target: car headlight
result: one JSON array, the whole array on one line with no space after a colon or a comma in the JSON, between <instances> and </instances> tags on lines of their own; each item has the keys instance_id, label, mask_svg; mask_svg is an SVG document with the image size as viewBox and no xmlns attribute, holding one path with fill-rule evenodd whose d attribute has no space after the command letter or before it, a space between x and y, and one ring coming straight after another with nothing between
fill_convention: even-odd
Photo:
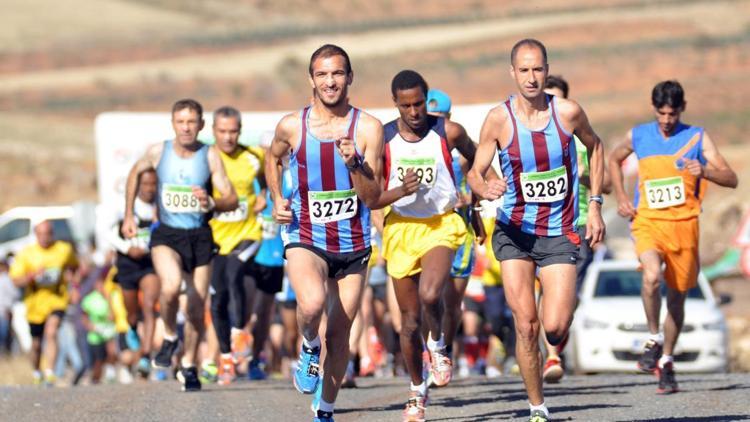
<instances>
[{"instance_id":1,"label":"car headlight","mask_svg":"<svg viewBox=\"0 0 750 422\"><path fill-rule=\"evenodd\" d=\"M603 321L601 321L587 317L583 319L583 327L586 329L605 329L608 327L608 323Z\"/></svg>"},{"instance_id":2,"label":"car headlight","mask_svg":"<svg viewBox=\"0 0 750 422\"><path fill-rule=\"evenodd\" d=\"M710 331L723 331L726 329L726 325L724 321L722 320L717 320L717 321L710 323L706 323L702 324L702 328L705 330Z\"/></svg>"}]
</instances>

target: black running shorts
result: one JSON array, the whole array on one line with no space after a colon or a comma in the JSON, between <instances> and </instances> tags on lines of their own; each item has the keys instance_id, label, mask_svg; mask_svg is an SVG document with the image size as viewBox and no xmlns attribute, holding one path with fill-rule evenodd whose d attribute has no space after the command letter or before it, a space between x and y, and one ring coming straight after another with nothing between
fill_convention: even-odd
<instances>
[{"instance_id":1,"label":"black running shorts","mask_svg":"<svg viewBox=\"0 0 750 422\"><path fill-rule=\"evenodd\" d=\"M284 273L284 266L266 266L253 261L250 265L250 273L254 280L258 289L268 294L276 294L282 290Z\"/></svg>"},{"instance_id":2,"label":"black running shorts","mask_svg":"<svg viewBox=\"0 0 750 422\"><path fill-rule=\"evenodd\" d=\"M361 251L335 254L320 249L313 246L301 243L291 243L285 246L285 258L287 249L296 248L303 248L309 250L319 256L327 263L328 269L328 277L335 279L342 278L348 275L355 274L362 272L367 268L372 249L369 247Z\"/></svg>"},{"instance_id":3,"label":"black running shorts","mask_svg":"<svg viewBox=\"0 0 750 422\"><path fill-rule=\"evenodd\" d=\"M181 261L183 271L190 273L197 267L209 264L218 251L218 246L214 244L211 228L207 226L194 229L179 229L170 227L160 223L159 226L152 232L151 239L151 248L162 245L169 247L179 254Z\"/></svg>"},{"instance_id":4,"label":"black running shorts","mask_svg":"<svg viewBox=\"0 0 750 422\"><path fill-rule=\"evenodd\" d=\"M150 274L155 274L153 264L149 255L141 259L136 260L124 254L117 253L116 264L117 272L113 280L119 283L123 290L137 290L141 279Z\"/></svg>"},{"instance_id":5,"label":"black running shorts","mask_svg":"<svg viewBox=\"0 0 750 422\"><path fill-rule=\"evenodd\" d=\"M576 265L578 259L580 238L574 232L566 235L547 237L528 234L515 227L497 222L492 238L492 246L496 257L499 261L530 258L540 267L556 264L565 264Z\"/></svg>"}]
</instances>

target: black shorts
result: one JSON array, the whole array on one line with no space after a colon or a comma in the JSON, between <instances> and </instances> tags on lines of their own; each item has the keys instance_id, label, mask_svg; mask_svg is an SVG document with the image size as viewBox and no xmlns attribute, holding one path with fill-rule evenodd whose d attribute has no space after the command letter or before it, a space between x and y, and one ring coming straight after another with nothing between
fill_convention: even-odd
<instances>
[{"instance_id":1,"label":"black shorts","mask_svg":"<svg viewBox=\"0 0 750 422\"><path fill-rule=\"evenodd\" d=\"M275 294L281 291L283 286L284 269L283 266L277 266L275 267L263 265L254 261L249 264L249 272L255 281L256 287L265 293L270 294Z\"/></svg>"},{"instance_id":2,"label":"black shorts","mask_svg":"<svg viewBox=\"0 0 750 422\"><path fill-rule=\"evenodd\" d=\"M523 232L518 228L498 222L492 237L492 246L496 257L499 261L530 258L540 267L556 264L567 264L576 265L578 257L580 240L577 234L573 232L568 235L554 236L550 237L531 235Z\"/></svg>"},{"instance_id":3,"label":"black shorts","mask_svg":"<svg viewBox=\"0 0 750 422\"><path fill-rule=\"evenodd\" d=\"M124 333L118 333L117 337L118 341L118 347L120 352L123 352L129 350L129 348L127 344L126 334Z\"/></svg>"},{"instance_id":4,"label":"black shorts","mask_svg":"<svg viewBox=\"0 0 750 422\"><path fill-rule=\"evenodd\" d=\"M328 267L328 277L336 279L344 277L348 275L355 274L366 271L371 253L371 248L369 247L361 251L345 253L340 253L336 254L325 251L313 246L301 243L291 243L285 246L285 259L286 257L286 250L299 247L309 250L323 259L326 263Z\"/></svg>"},{"instance_id":5,"label":"black shorts","mask_svg":"<svg viewBox=\"0 0 750 422\"><path fill-rule=\"evenodd\" d=\"M149 256L139 260L135 260L124 254L118 253L116 260L117 273L114 278L115 282L119 283L123 290L136 290L139 288L140 280L146 276L151 274L155 274L153 264Z\"/></svg>"},{"instance_id":6,"label":"black shorts","mask_svg":"<svg viewBox=\"0 0 750 422\"><path fill-rule=\"evenodd\" d=\"M46 323L50 316L57 316L60 318L61 322L65 315L65 311L58 310L51 312L49 316L45 319L45 321L39 324L29 323L31 338L41 338L44 334L44 330Z\"/></svg>"},{"instance_id":7,"label":"black shorts","mask_svg":"<svg viewBox=\"0 0 750 422\"><path fill-rule=\"evenodd\" d=\"M90 353L92 360L96 362L101 361L105 361L107 357L106 342L101 343L96 345L88 343Z\"/></svg>"},{"instance_id":8,"label":"black shorts","mask_svg":"<svg viewBox=\"0 0 750 422\"><path fill-rule=\"evenodd\" d=\"M214 243L211 228L207 226L194 229L179 229L170 227L160 223L157 228L152 232L151 239L151 247L162 245L167 246L179 254L181 261L183 271L190 273L197 267L209 264L218 251L218 247Z\"/></svg>"},{"instance_id":9,"label":"black shorts","mask_svg":"<svg viewBox=\"0 0 750 422\"><path fill-rule=\"evenodd\" d=\"M483 310L484 312L483 304L477 301L470 297L464 297L463 302L464 310L468 312L473 312L483 317Z\"/></svg>"}]
</instances>

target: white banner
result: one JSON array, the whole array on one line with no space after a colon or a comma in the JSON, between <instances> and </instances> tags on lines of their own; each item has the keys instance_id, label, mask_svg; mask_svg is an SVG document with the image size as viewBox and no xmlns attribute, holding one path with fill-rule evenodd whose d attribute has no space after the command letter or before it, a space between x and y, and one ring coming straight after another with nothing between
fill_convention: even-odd
<instances>
[{"instance_id":1,"label":"white banner","mask_svg":"<svg viewBox=\"0 0 750 422\"><path fill-rule=\"evenodd\" d=\"M112 218L99 218L97 222L97 233L108 230L114 222L115 216L121 213L124 206L124 189L128 173L136 160L143 155L148 146L174 137L170 113L107 112L98 115L95 121L95 134L99 199L102 206L99 211L99 217L111 214ZM263 112L247 112L242 112L242 133L239 142L244 145L258 145L263 137L272 135L279 120L291 111ZM478 104L452 107L452 120L463 125L472 139L477 143L482 123L493 104ZM395 107L379 109L365 110L385 123L399 117ZM211 113L205 113L206 125L199 135L199 140L206 143L213 143Z\"/></svg>"}]
</instances>

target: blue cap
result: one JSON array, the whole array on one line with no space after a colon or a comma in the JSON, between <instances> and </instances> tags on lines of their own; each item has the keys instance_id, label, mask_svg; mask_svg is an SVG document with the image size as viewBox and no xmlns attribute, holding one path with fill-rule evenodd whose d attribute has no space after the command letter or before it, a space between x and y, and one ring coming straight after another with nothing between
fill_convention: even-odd
<instances>
[{"instance_id":1,"label":"blue cap","mask_svg":"<svg viewBox=\"0 0 750 422\"><path fill-rule=\"evenodd\" d=\"M427 112L444 113L449 113L451 109L451 100L449 96L444 92L440 90L436 89L430 89L427 94Z\"/></svg>"}]
</instances>

